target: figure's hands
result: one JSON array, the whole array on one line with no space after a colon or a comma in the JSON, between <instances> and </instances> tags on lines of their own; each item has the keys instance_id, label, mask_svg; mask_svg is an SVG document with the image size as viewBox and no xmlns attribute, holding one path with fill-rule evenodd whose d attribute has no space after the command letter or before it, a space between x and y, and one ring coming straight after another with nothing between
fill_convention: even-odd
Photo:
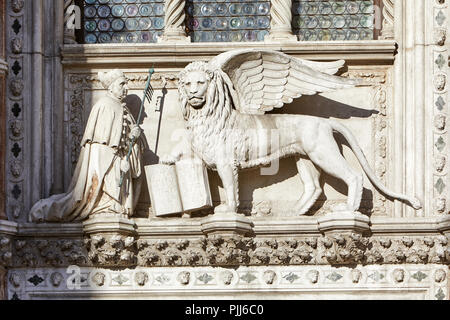
<instances>
[{"instance_id":1,"label":"figure's hands","mask_svg":"<svg viewBox=\"0 0 450 320\"><path fill-rule=\"evenodd\" d=\"M123 173L128 173L130 170L130 166L129 162L126 159L122 159L120 164L120 168Z\"/></svg>"},{"instance_id":2,"label":"figure's hands","mask_svg":"<svg viewBox=\"0 0 450 320\"><path fill-rule=\"evenodd\" d=\"M160 164L171 165L175 164L180 159L181 155L180 156L176 156L169 154L170 155L165 155L161 156L159 162Z\"/></svg>"},{"instance_id":3,"label":"figure's hands","mask_svg":"<svg viewBox=\"0 0 450 320\"><path fill-rule=\"evenodd\" d=\"M142 130L139 125L137 125L137 124L133 126L130 133L130 139L134 139L136 141L141 136L142 132Z\"/></svg>"}]
</instances>

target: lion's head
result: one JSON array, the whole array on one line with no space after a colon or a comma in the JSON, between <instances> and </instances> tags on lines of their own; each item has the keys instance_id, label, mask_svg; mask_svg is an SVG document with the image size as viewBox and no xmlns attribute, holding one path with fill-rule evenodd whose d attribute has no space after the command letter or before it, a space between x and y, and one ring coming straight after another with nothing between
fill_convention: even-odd
<instances>
[{"instance_id":1,"label":"lion's head","mask_svg":"<svg viewBox=\"0 0 450 320\"><path fill-rule=\"evenodd\" d=\"M188 120L192 116L210 119L220 126L224 126L231 113L232 107L232 100L226 78L227 76L221 69L211 70L209 65L205 62L193 62L186 67L179 75L179 84L178 88L179 92L180 103L185 120Z\"/></svg>"},{"instance_id":2,"label":"lion's head","mask_svg":"<svg viewBox=\"0 0 450 320\"><path fill-rule=\"evenodd\" d=\"M190 64L181 72L180 77L180 90L182 91L182 95L186 98L189 105L196 109L198 109L204 106L206 102L207 95L207 91L213 75L212 71L208 70L206 63L202 62L195 62Z\"/></svg>"}]
</instances>

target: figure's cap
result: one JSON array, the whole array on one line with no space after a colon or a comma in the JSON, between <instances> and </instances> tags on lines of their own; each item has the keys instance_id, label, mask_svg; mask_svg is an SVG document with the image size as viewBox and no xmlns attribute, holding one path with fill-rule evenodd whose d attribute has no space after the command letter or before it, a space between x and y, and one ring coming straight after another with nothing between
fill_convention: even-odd
<instances>
[{"instance_id":1,"label":"figure's cap","mask_svg":"<svg viewBox=\"0 0 450 320\"><path fill-rule=\"evenodd\" d=\"M124 73L120 70L119 69L115 69L108 72L100 72L98 73L98 77L105 89L108 89L111 84L116 80L122 77L125 77Z\"/></svg>"}]
</instances>

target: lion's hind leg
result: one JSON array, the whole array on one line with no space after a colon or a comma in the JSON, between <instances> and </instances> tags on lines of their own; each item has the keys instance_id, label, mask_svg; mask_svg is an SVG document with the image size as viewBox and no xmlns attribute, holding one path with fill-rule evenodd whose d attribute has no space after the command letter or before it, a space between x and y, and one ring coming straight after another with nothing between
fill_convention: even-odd
<instances>
[{"instance_id":1,"label":"lion's hind leg","mask_svg":"<svg viewBox=\"0 0 450 320\"><path fill-rule=\"evenodd\" d=\"M322 131L317 138L317 143L312 149L306 152L313 163L327 173L335 177L344 181L348 187L348 195L347 204L343 206L340 205L333 209L336 211L357 211L359 208L362 196L363 188L363 177L361 173L358 173L352 168L341 154L337 144L332 134L331 130L327 131Z\"/></svg>"},{"instance_id":2,"label":"lion's hind leg","mask_svg":"<svg viewBox=\"0 0 450 320\"><path fill-rule=\"evenodd\" d=\"M300 159L296 163L299 175L304 185L304 191L300 199L296 205L294 209L296 214L302 215L306 214L309 210L315 203L322 192L319 181L320 173L319 171L311 161L307 159Z\"/></svg>"}]
</instances>

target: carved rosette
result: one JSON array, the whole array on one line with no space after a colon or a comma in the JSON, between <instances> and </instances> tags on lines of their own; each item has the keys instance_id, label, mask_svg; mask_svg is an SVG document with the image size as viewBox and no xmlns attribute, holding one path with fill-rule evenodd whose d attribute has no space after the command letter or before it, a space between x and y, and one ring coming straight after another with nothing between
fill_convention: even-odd
<instances>
[{"instance_id":1,"label":"carved rosette","mask_svg":"<svg viewBox=\"0 0 450 320\"><path fill-rule=\"evenodd\" d=\"M363 79L364 82L373 86L375 92L373 100L374 108L379 112L372 116L372 122L374 153L374 163L375 173L381 182L386 185L387 180L386 178L389 168L388 154L389 118L388 110L389 100L389 91L388 89L391 85L391 73L387 71L352 70L343 75L353 79ZM385 196L374 188L373 193L373 213L376 215L388 215L390 205Z\"/></svg>"},{"instance_id":2,"label":"carved rosette","mask_svg":"<svg viewBox=\"0 0 450 320\"><path fill-rule=\"evenodd\" d=\"M52 267L61 266L77 265L80 266L88 265L87 254L82 240L63 239L59 240L35 239L16 239L14 242L14 257L13 261L14 265L21 265L27 267L52 266Z\"/></svg>"},{"instance_id":3,"label":"carved rosette","mask_svg":"<svg viewBox=\"0 0 450 320\"><path fill-rule=\"evenodd\" d=\"M85 245L87 249L89 261L95 266L108 267L135 266L136 262L136 246L135 237L127 235L115 234L96 234L88 236L90 237L85 240Z\"/></svg>"},{"instance_id":4,"label":"carved rosette","mask_svg":"<svg viewBox=\"0 0 450 320\"><path fill-rule=\"evenodd\" d=\"M431 126L433 131L433 159L434 167L432 179L433 193L433 198L431 206L433 214L440 215L448 212L448 171L448 129L448 96L447 92L448 82L448 77L447 58L449 53L446 45L446 35L447 31L445 28L447 19L448 7L448 1L434 1L433 35L429 35L433 37L433 53L432 57L433 61L433 113Z\"/></svg>"}]
</instances>

